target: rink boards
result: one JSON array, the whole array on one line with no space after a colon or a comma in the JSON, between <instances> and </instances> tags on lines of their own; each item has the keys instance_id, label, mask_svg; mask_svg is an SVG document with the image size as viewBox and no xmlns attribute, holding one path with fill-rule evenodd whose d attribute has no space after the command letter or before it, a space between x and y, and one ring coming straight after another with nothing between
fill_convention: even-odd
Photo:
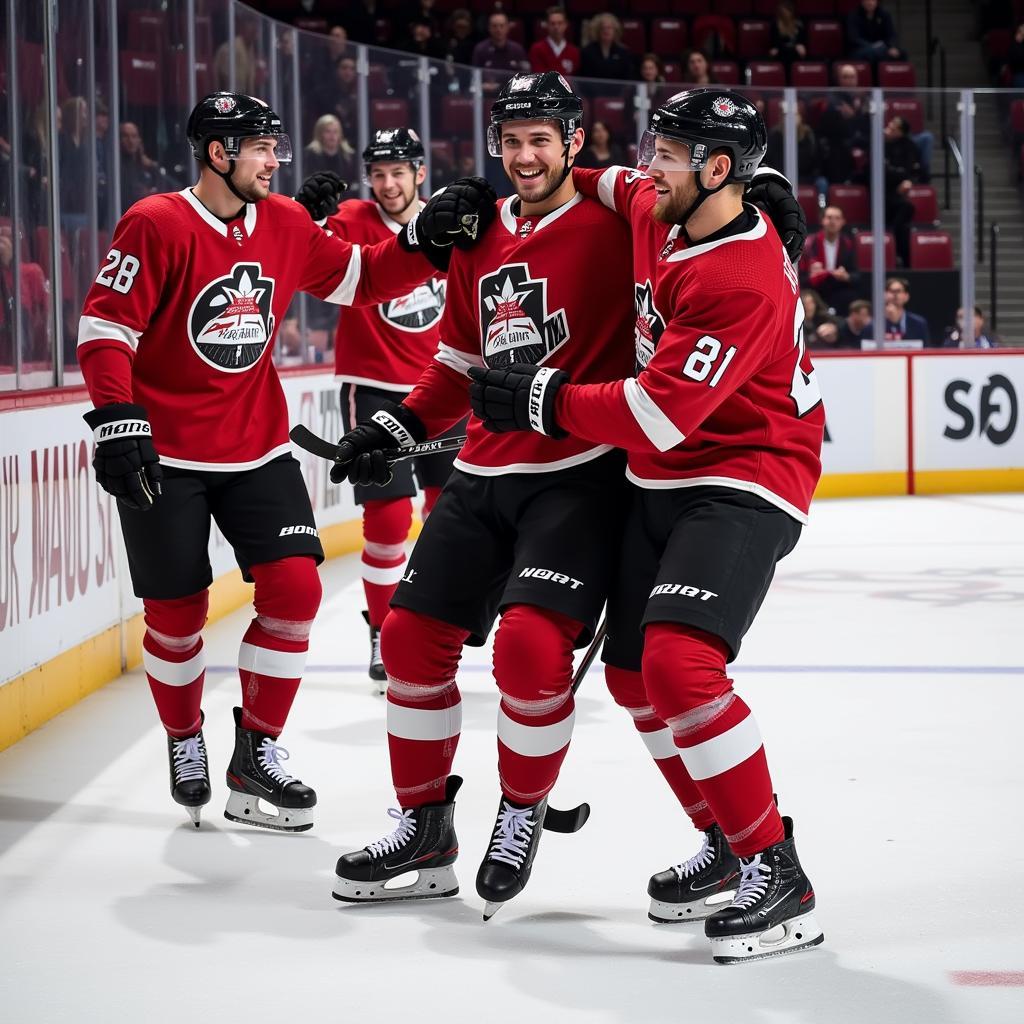
<instances>
[{"instance_id":1,"label":"rink boards","mask_svg":"<svg viewBox=\"0 0 1024 1024\"><path fill-rule=\"evenodd\" d=\"M89 407L80 388L71 396L33 407L0 408L0 750L139 661L142 604L131 593L114 503L93 481L91 439L81 415ZM951 352L832 353L814 358L828 417L819 497L1024 490L1024 352ZM298 451L328 557L356 550L360 542L359 521L349 488L329 485L326 463ZM342 431L337 386L330 374L298 372L282 376L292 423L301 422L323 437L338 437ZM210 553L216 581L211 593L211 619L248 601L252 591L239 578L230 548L215 528Z\"/></svg>"}]
</instances>

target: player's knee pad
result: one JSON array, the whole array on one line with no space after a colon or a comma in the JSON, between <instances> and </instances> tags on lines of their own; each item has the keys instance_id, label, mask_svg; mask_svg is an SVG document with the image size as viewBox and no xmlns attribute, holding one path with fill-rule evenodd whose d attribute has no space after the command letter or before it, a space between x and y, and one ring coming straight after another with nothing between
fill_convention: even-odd
<instances>
[{"instance_id":1,"label":"player's knee pad","mask_svg":"<svg viewBox=\"0 0 1024 1024\"><path fill-rule=\"evenodd\" d=\"M391 685L398 683L406 687L447 687L453 685L463 646L469 634L466 630L405 608L393 608L386 617L381 629L381 655Z\"/></svg>"},{"instance_id":2,"label":"player's knee pad","mask_svg":"<svg viewBox=\"0 0 1024 1024\"><path fill-rule=\"evenodd\" d=\"M507 704L525 714L541 714L554 710L568 699L572 680L572 658L574 643L582 628L581 623L559 612L524 604L515 604L506 609L502 615L494 640L494 673L500 691Z\"/></svg>"},{"instance_id":3,"label":"player's knee pad","mask_svg":"<svg viewBox=\"0 0 1024 1024\"><path fill-rule=\"evenodd\" d=\"M732 683L726 672L727 645L719 637L698 628L676 623L652 623L646 627L642 667L644 686L650 702L660 717L672 726L675 733L679 717L705 709L710 713L721 711L733 700Z\"/></svg>"},{"instance_id":4,"label":"player's knee pad","mask_svg":"<svg viewBox=\"0 0 1024 1024\"><path fill-rule=\"evenodd\" d=\"M195 645L206 622L209 600L208 590L204 589L198 593L175 599L143 599L144 619L148 630L160 644L172 650L186 650Z\"/></svg>"},{"instance_id":5,"label":"player's knee pad","mask_svg":"<svg viewBox=\"0 0 1024 1024\"><path fill-rule=\"evenodd\" d=\"M261 626L270 633L286 639L307 639L322 598L322 586L315 558L308 556L291 556L286 558L251 566L249 570L255 582L254 604Z\"/></svg>"},{"instance_id":6,"label":"player's knee pad","mask_svg":"<svg viewBox=\"0 0 1024 1024\"><path fill-rule=\"evenodd\" d=\"M363 535L365 543L381 545L404 545L412 525L412 500L407 497L392 499L367 501L363 506Z\"/></svg>"},{"instance_id":7,"label":"player's knee pad","mask_svg":"<svg viewBox=\"0 0 1024 1024\"><path fill-rule=\"evenodd\" d=\"M641 672L624 669L610 665L605 665L605 681L610 694L617 705L627 710L635 722L653 720L657 718L646 692Z\"/></svg>"}]
</instances>

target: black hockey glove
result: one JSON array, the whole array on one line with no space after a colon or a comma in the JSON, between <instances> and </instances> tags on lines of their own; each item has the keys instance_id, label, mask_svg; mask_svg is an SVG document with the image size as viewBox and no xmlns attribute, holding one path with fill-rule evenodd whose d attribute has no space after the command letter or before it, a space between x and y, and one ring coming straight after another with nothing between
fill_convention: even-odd
<instances>
[{"instance_id":1,"label":"black hockey glove","mask_svg":"<svg viewBox=\"0 0 1024 1024\"><path fill-rule=\"evenodd\" d=\"M563 438L569 435L556 424L554 409L558 389L570 379L563 370L527 364L513 364L505 369L487 369L470 366L470 400L473 411L487 430L496 433L531 430L556 438Z\"/></svg>"},{"instance_id":2,"label":"black hockey glove","mask_svg":"<svg viewBox=\"0 0 1024 1024\"><path fill-rule=\"evenodd\" d=\"M319 223L336 212L342 196L348 190L349 184L332 171L321 171L311 175L304 180L294 199L308 211L312 219Z\"/></svg>"},{"instance_id":3,"label":"black hockey glove","mask_svg":"<svg viewBox=\"0 0 1024 1024\"><path fill-rule=\"evenodd\" d=\"M93 430L96 443L93 465L97 481L104 490L116 498L125 508L142 511L149 510L161 492L162 471L151 437L151 428L144 407L129 403L116 403L91 410L84 414L84 419Z\"/></svg>"},{"instance_id":4,"label":"black hockey glove","mask_svg":"<svg viewBox=\"0 0 1024 1024\"><path fill-rule=\"evenodd\" d=\"M479 176L458 179L433 195L418 215L399 236L401 245L409 251L421 251L438 270L447 272L453 246L462 249L471 248L482 236L496 217L496 194L488 182Z\"/></svg>"},{"instance_id":5,"label":"black hockey glove","mask_svg":"<svg viewBox=\"0 0 1024 1024\"><path fill-rule=\"evenodd\" d=\"M330 472L330 480L337 484L347 478L351 484L384 486L390 482L393 474L387 456L404 447L408 447L426 440L426 429L417 416L404 405L387 402L367 421L359 424L339 440L335 463Z\"/></svg>"},{"instance_id":6,"label":"black hockey glove","mask_svg":"<svg viewBox=\"0 0 1024 1024\"><path fill-rule=\"evenodd\" d=\"M776 229L793 264L797 264L803 253L807 232L807 224L805 214L794 193L793 186L783 174L769 167L759 167L744 196L745 200L755 205L767 215Z\"/></svg>"}]
</instances>

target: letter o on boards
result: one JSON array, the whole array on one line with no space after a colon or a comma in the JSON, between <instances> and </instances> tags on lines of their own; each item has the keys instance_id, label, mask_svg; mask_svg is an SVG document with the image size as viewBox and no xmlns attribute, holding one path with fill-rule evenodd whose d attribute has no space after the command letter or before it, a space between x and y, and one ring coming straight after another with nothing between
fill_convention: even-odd
<instances>
[{"instance_id":1,"label":"letter o on boards","mask_svg":"<svg viewBox=\"0 0 1024 1024\"><path fill-rule=\"evenodd\" d=\"M986 385L982 388L979 404L979 434L984 434L994 445L1003 445L1010 440L1016 429L1018 417L1018 401L1012 382L1003 374L993 374ZM1001 426L994 426L992 420L996 417L1002 418L1001 414L1006 417ZM1005 401L993 401L993 395L1001 391Z\"/></svg>"}]
</instances>

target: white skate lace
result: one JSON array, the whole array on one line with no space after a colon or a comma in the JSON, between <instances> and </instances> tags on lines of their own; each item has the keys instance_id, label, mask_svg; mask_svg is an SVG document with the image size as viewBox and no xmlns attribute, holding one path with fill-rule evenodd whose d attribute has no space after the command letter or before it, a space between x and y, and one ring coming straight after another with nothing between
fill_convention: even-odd
<instances>
[{"instance_id":1,"label":"white skate lace","mask_svg":"<svg viewBox=\"0 0 1024 1024\"><path fill-rule=\"evenodd\" d=\"M715 850L710 844L708 834L704 833L702 846L698 853L681 863L672 866L672 870L680 880L695 874L711 864L715 855Z\"/></svg>"},{"instance_id":2,"label":"white skate lace","mask_svg":"<svg viewBox=\"0 0 1024 1024\"><path fill-rule=\"evenodd\" d=\"M760 854L756 854L752 859L740 859L741 879L735 896L730 906L742 909L748 909L765 894L771 873L770 866L762 862Z\"/></svg>"},{"instance_id":3,"label":"white skate lace","mask_svg":"<svg viewBox=\"0 0 1024 1024\"><path fill-rule=\"evenodd\" d=\"M506 863L515 868L520 867L528 849L536 823L528 816L534 811L534 807L514 808L507 802L503 802L503 808L499 813L487 859Z\"/></svg>"},{"instance_id":4,"label":"white skate lace","mask_svg":"<svg viewBox=\"0 0 1024 1024\"><path fill-rule=\"evenodd\" d=\"M290 755L286 749L278 745L268 737L264 737L258 749L260 764L266 773L276 782L283 785L297 780L281 767L279 762L289 759Z\"/></svg>"},{"instance_id":5,"label":"white skate lace","mask_svg":"<svg viewBox=\"0 0 1024 1024\"><path fill-rule=\"evenodd\" d=\"M409 841L415 835L416 829L415 813L413 809L402 811L397 808L389 808L387 812L389 816L397 820L400 824L392 833L376 842L369 844L366 849L374 859L394 852Z\"/></svg>"},{"instance_id":6,"label":"white skate lace","mask_svg":"<svg viewBox=\"0 0 1024 1024\"><path fill-rule=\"evenodd\" d=\"M173 764L176 783L206 778L203 740L201 734L181 740L175 740L173 744Z\"/></svg>"}]
</instances>

